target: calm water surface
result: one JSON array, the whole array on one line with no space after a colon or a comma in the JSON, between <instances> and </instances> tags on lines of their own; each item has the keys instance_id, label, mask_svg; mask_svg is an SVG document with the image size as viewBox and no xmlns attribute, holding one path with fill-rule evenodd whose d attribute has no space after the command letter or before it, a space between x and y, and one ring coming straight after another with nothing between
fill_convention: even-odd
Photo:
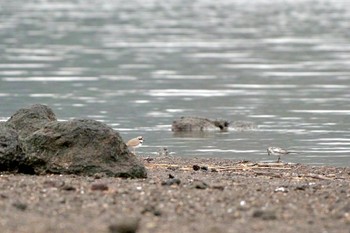
<instances>
[{"instance_id":1,"label":"calm water surface","mask_svg":"<svg viewBox=\"0 0 350 233\"><path fill-rule=\"evenodd\" d=\"M322 165L350 166L350 3L346 0L257 0L249 2L241 0L218 0L179 1L133 0L128 1L92 0L47 1L43 0L11 1L0 1L0 120L5 120L20 108L36 103L48 104L62 121L77 118L89 118L104 122L120 132L125 140L140 135L145 137L145 146L137 151L142 155L155 155L159 148L165 146L177 156L190 157L214 157L260 161L273 160L265 154L267 146L281 146L301 152L284 159L283 161ZM257 131L218 133L213 132L201 135L174 135L170 130L171 121L183 115L192 115L255 122L259 127Z\"/></svg>"}]
</instances>

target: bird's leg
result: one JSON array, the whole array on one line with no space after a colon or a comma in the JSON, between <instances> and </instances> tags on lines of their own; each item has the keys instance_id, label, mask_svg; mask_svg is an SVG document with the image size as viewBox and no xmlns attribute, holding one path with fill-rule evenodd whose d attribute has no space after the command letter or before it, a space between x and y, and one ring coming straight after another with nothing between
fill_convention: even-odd
<instances>
[{"instance_id":1,"label":"bird's leg","mask_svg":"<svg viewBox=\"0 0 350 233\"><path fill-rule=\"evenodd\" d=\"M277 161L279 164L280 160L280 156L278 156L278 159Z\"/></svg>"}]
</instances>

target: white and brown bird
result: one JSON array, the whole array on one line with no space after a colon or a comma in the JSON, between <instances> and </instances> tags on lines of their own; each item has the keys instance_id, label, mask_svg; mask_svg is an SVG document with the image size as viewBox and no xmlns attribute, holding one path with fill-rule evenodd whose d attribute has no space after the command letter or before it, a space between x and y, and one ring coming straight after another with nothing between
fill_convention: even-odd
<instances>
[{"instance_id":1,"label":"white and brown bird","mask_svg":"<svg viewBox=\"0 0 350 233\"><path fill-rule=\"evenodd\" d=\"M278 156L278 158L277 162L281 162L280 161L281 156L286 155L291 153L295 153L297 152L286 151L288 150L278 147L268 147L267 150L268 155L271 155Z\"/></svg>"},{"instance_id":2,"label":"white and brown bird","mask_svg":"<svg viewBox=\"0 0 350 233\"><path fill-rule=\"evenodd\" d=\"M143 137L141 136L139 136L135 138L129 140L126 144L129 148L133 148L133 153L136 155L135 149L138 147L142 146L143 142Z\"/></svg>"}]
</instances>

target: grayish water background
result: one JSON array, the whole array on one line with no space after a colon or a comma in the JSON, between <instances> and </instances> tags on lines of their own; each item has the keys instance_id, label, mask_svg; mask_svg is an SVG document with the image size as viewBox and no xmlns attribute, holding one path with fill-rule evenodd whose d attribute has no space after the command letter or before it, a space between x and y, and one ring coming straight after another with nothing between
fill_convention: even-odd
<instances>
[{"instance_id":1,"label":"grayish water background","mask_svg":"<svg viewBox=\"0 0 350 233\"><path fill-rule=\"evenodd\" d=\"M213 157L267 161L273 159L266 155L266 147L279 146L302 152L288 156L284 161L326 165L350 166L350 3L346 0L275 0L235 1L223 0L171 1L141 0L120 1L98 0L41 1L37 0L0 1L0 120L5 120L20 108L36 103L48 104L61 121L76 118L90 118L104 122L120 132L125 140L140 135L145 137L145 146L137 150L140 155L154 155L160 147L165 146L177 156ZM259 126L258 131L219 133L210 133L196 137L178 137L170 131L171 121L183 115L191 115L256 122Z\"/></svg>"}]
</instances>

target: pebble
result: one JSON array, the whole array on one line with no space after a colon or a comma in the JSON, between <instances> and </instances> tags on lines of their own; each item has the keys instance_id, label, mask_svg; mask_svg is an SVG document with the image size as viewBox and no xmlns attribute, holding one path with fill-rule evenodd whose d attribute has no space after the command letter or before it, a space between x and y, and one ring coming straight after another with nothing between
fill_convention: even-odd
<instances>
[{"instance_id":1,"label":"pebble","mask_svg":"<svg viewBox=\"0 0 350 233\"><path fill-rule=\"evenodd\" d=\"M198 181L194 181L192 184L192 187L198 189L204 189L208 188L208 183L207 185L204 181L196 180Z\"/></svg>"},{"instance_id":2,"label":"pebble","mask_svg":"<svg viewBox=\"0 0 350 233\"><path fill-rule=\"evenodd\" d=\"M96 191L106 191L110 188L105 184L101 183L95 183L91 185L91 190Z\"/></svg>"},{"instance_id":3,"label":"pebble","mask_svg":"<svg viewBox=\"0 0 350 233\"><path fill-rule=\"evenodd\" d=\"M260 218L264 220L273 220L277 219L277 217L275 211L271 210L255 210L252 215L252 217L256 218Z\"/></svg>"},{"instance_id":4,"label":"pebble","mask_svg":"<svg viewBox=\"0 0 350 233\"><path fill-rule=\"evenodd\" d=\"M287 188L283 187L279 187L275 189L274 192L288 193L289 191Z\"/></svg>"},{"instance_id":5,"label":"pebble","mask_svg":"<svg viewBox=\"0 0 350 233\"><path fill-rule=\"evenodd\" d=\"M28 205L27 207L27 204L18 202L14 203L12 205L19 210L23 211L27 209Z\"/></svg>"},{"instance_id":6,"label":"pebble","mask_svg":"<svg viewBox=\"0 0 350 233\"><path fill-rule=\"evenodd\" d=\"M124 219L114 224L109 225L109 232L112 233L136 233L138 229L140 220L138 219L130 218L132 219Z\"/></svg>"},{"instance_id":7,"label":"pebble","mask_svg":"<svg viewBox=\"0 0 350 233\"><path fill-rule=\"evenodd\" d=\"M167 180L162 182L161 185L166 186L170 186L175 184L180 185L181 181L180 179L175 178L171 178Z\"/></svg>"},{"instance_id":8,"label":"pebble","mask_svg":"<svg viewBox=\"0 0 350 233\"><path fill-rule=\"evenodd\" d=\"M200 166L198 165L193 165L193 170L196 171L200 170Z\"/></svg>"},{"instance_id":9,"label":"pebble","mask_svg":"<svg viewBox=\"0 0 350 233\"><path fill-rule=\"evenodd\" d=\"M76 191L76 188L73 186L68 185L64 185L61 189L67 191Z\"/></svg>"}]
</instances>

